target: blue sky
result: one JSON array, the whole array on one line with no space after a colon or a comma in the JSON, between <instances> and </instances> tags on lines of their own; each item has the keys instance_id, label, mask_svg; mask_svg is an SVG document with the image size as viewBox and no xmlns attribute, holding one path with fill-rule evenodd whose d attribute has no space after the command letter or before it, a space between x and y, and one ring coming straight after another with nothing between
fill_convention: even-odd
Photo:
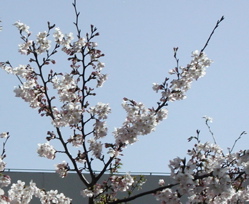
<instances>
[{"instance_id":1,"label":"blue sky","mask_svg":"<svg viewBox=\"0 0 249 204\"><path fill-rule=\"evenodd\" d=\"M173 56L173 47L179 47L178 55L181 65L185 66L190 60L191 52L202 48L218 19L224 14L225 18L216 32L205 52L214 62L208 70L205 77L192 84L192 88L187 95L187 99L169 104L169 117L157 127L157 131L150 135L139 137L140 141L129 147L124 151L123 164L121 171L142 172L169 172L168 165L169 160L177 156L184 157L188 148L191 148L192 144L187 142L187 138L195 134L196 129L201 129L201 141L213 141L201 116L206 115L213 117L214 121L211 125L218 144L226 151L226 147L231 147L242 131L248 131L249 117L248 101L249 97L248 80L249 71L247 59L249 55L249 2L245 0L237 2L231 0L223 1L194 1L135 0L110 0L106 1L80 1L79 6L80 14L80 24L83 33L88 32L90 24L96 25L101 35L96 40L106 56L102 60L106 65L105 72L109 74L109 78L104 87L98 90L98 96L93 100L111 104L112 112L108 121L110 140L113 128L121 125L125 116L121 106L122 98L126 97L143 102L147 107L155 106L160 95L153 92L151 87L153 82L161 82L169 75L167 71L176 65ZM7 168L38 169L54 169L54 164L68 159L60 157L52 161L38 157L36 153L37 143L44 143L47 130L52 130L49 119L40 117L35 110L30 109L20 98L15 98L12 90L18 83L16 78L0 70L0 132L8 131L12 134L7 146ZM71 1L48 0L40 1L25 0L13 2L0 0L0 16L4 30L0 34L0 61L8 60L15 66L28 63L28 57L20 55L17 51L18 45L21 41L17 30L12 25L17 19L31 26L30 30L35 34L40 31L45 31L47 21L54 23L65 33L76 32L72 23L75 18ZM234 149L248 149L249 136L245 134ZM67 68L62 62L66 60L61 56L58 65L63 72L67 72ZM96 171L100 167L96 166Z\"/></svg>"}]
</instances>

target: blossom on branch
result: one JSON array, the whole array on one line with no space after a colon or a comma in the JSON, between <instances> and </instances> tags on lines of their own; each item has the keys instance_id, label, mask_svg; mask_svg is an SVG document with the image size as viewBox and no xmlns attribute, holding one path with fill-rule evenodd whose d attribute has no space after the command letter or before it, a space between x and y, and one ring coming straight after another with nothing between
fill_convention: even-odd
<instances>
[{"instance_id":1,"label":"blossom on branch","mask_svg":"<svg viewBox=\"0 0 249 204\"><path fill-rule=\"evenodd\" d=\"M115 129L113 133L116 140L116 145L123 144L132 144L138 140L136 136L142 135L146 135L154 131L159 122L168 117L167 116L168 111L165 109L161 109L157 112L153 109L144 108L146 107L142 103L138 103L132 100L128 101L125 99L122 104L123 108L127 111L127 116L125 122L124 122L122 127L118 128Z\"/></svg>"},{"instance_id":2,"label":"blossom on branch","mask_svg":"<svg viewBox=\"0 0 249 204\"><path fill-rule=\"evenodd\" d=\"M28 35L30 33L29 28L30 27L25 24L19 21L16 21L14 24L15 27L21 32L26 32Z\"/></svg>"},{"instance_id":3,"label":"blossom on branch","mask_svg":"<svg viewBox=\"0 0 249 204\"><path fill-rule=\"evenodd\" d=\"M63 178L66 177L69 169L69 166L67 162L63 161L62 163L56 165L56 171L60 176L61 177Z\"/></svg>"},{"instance_id":4,"label":"blossom on branch","mask_svg":"<svg viewBox=\"0 0 249 204\"><path fill-rule=\"evenodd\" d=\"M88 143L90 143L90 147L89 150L93 152L92 153L96 158L100 159L100 158L102 154L102 149L103 145L100 141L96 141L96 140L91 138L91 139L88 140Z\"/></svg>"},{"instance_id":5,"label":"blossom on branch","mask_svg":"<svg viewBox=\"0 0 249 204\"><path fill-rule=\"evenodd\" d=\"M7 138L9 136L9 132L4 132L0 133L0 138Z\"/></svg>"},{"instance_id":6,"label":"blossom on branch","mask_svg":"<svg viewBox=\"0 0 249 204\"><path fill-rule=\"evenodd\" d=\"M55 157L56 150L55 150L53 146L49 144L49 142L42 144L38 144L38 147L37 152L40 157L45 157L49 159L54 159Z\"/></svg>"},{"instance_id":7,"label":"blossom on branch","mask_svg":"<svg viewBox=\"0 0 249 204\"><path fill-rule=\"evenodd\" d=\"M107 119L108 114L111 113L111 109L109 105L110 104L105 104L100 102L99 101L95 107L90 107L89 112L90 113L97 117L99 120L102 119Z\"/></svg>"},{"instance_id":8,"label":"blossom on branch","mask_svg":"<svg viewBox=\"0 0 249 204\"><path fill-rule=\"evenodd\" d=\"M190 63L185 67L176 67L168 72L172 75L177 75L177 79L173 79L172 81L168 82L169 81L168 77L163 84L153 83L153 85L152 89L157 92L162 89L161 93L162 97L161 96L161 101L171 101L182 100L186 98L186 94L185 94L191 87L192 82L204 76L206 72L206 68L210 66L212 62L203 51L200 53L197 49L196 51L192 52L192 59Z\"/></svg>"},{"instance_id":9,"label":"blossom on branch","mask_svg":"<svg viewBox=\"0 0 249 204\"><path fill-rule=\"evenodd\" d=\"M20 32L22 42L17 50L22 54L29 55L30 59L28 65L21 65L13 68L10 62L0 62L0 67L10 74L16 75L20 83L14 90L15 94L29 104L31 108L36 108L41 116L49 116L56 131L48 131L47 143L38 144L37 154L48 159L55 159L56 153L62 153L68 158L69 162L63 162L56 164L55 168L60 177L65 178L70 170L69 164L86 187L81 191L82 195L89 198L89 203L125 203L131 199L133 190L140 188L144 182L143 178L139 180L129 174L123 175L116 174L121 166L121 159L123 148L138 141L138 136L147 135L153 132L161 121L167 118L168 114L166 107L168 103L186 98L186 93L191 87L192 82L204 76L206 72L206 68L210 66L212 62L203 51L212 36L213 32L201 52L193 51L191 62L184 67L178 66L178 61L175 54L178 48L174 48L175 58L177 62L177 66L168 72L176 78L173 79L166 78L163 83L153 83L152 89L156 92L162 92L156 106L148 108L142 103L124 97L122 106L127 114L122 125L113 131L114 143L102 143L108 132L106 120L111 112L110 105L99 102L93 107L90 98L97 94L95 89L102 86L107 79L107 74L102 73L105 64L99 60L104 56L94 38L99 35L97 28L91 25L90 32L82 37L78 21L79 13L76 6L76 0L74 0L76 39L74 40L73 33L65 34L58 28L48 22L48 31L39 32L32 41L31 34L27 25L18 21L14 24ZM248 189L242 185L249 173L249 151L241 151L235 154L230 153L226 156L218 145L207 143L200 143L198 137L191 137L197 139L197 143L188 153L188 159L177 157L169 162L173 184L168 185L162 178L159 182L160 188L153 191L155 198L163 203L180 203L181 196L187 196L190 203L232 203L249 200ZM11 181L7 175L0 175L0 202L9 204L30 203L33 196L37 197L42 204L54 203L59 204L70 204L72 200L56 190L45 191L38 188L32 180L29 185L19 180L11 186L7 196L1 188L9 185ZM70 64L68 73L59 73L53 70L46 69L49 65L57 64L53 57L60 49L65 53ZM0 134L0 138L7 138L3 145L3 150L0 160L0 172L4 171L5 145L10 135L6 132ZM120 200L116 199L118 192L128 192L128 197ZM63 151L58 151L49 143L59 141ZM95 161L102 164L103 168L97 173L93 169ZM109 178L101 183L102 177L106 173L110 173ZM65 126L72 132L68 135L64 135ZM90 179L84 177L85 172L89 173ZM110 155L106 157L102 147L106 148L106 153ZM205 117L206 121L211 120Z\"/></svg>"}]
</instances>

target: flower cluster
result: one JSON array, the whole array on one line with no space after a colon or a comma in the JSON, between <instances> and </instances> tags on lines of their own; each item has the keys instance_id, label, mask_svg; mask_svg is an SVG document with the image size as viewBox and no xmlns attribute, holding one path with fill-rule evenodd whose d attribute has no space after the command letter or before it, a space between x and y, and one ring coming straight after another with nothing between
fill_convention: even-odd
<instances>
[{"instance_id":1,"label":"flower cluster","mask_svg":"<svg viewBox=\"0 0 249 204\"><path fill-rule=\"evenodd\" d=\"M192 59L190 63L185 67L177 67L169 71L170 74L178 76L177 77L177 79L172 80L169 84L168 82L169 78L166 78L165 82L162 84L153 83L153 90L157 92L160 90L162 95L161 101L173 101L185 99L186 97L185 93L191 88L191 84L193 81L198 79L204 76L206 72L206 68L210 66L212 62L212 60L208 59L208 58L204 52L199 53L199 51L195 50L197 51L192 52Z\"/></svg>"},{"instance_id":2,"label":"flower cluster","mask_svg":"<svg viewBox=\"0 0 249 204\"><path fill-rule=\"evenodd\" d=\"M96 184L93 188L93 190L85 189L84 188L81 192L81 195L84 197L90 197L97 196L102 193L103 193L103 187L100 185Z\"/></svg>"},{"instance_id":3,"label":"flower cluster","mask_svg":"<svg viewBox=\"0 0 249 204\"><path fill-rule=\"evenodd\" d=\"M38 148L37 152L39 155L39 156L48 158L49 159L54 159L55 157L56 150L55 150L53 146L49 144L49 142L42 144L38 144Z\"/></svg>"},{"instance_id":4,"label":"flower cluster","mask_svg":"<svg viewBox=\"0 0 249 204\"><path fill-rule=\"evenodd\" d=\"M63 178L66 177L69 169L69 166L67 162L63 161L62 163L56 165L56 171L60 176L61 177Z\"/></svg>"},{"instance_id":5,"label":"flower cluster","mask_svg":"<svg viewBox=\"0 0 249 204\"><path fill-rule=\"evenodd\" d=\"M63 34L61 30L53 25L51 26L48 22L48 31L40 32L37 35L35 40L30 40L31 32L28 31L29 27L23 23L18 21L14 24L20 31L21 37L24 42L19 45L19 50L22 54L33 55L30 59L30 63L35 62L35 66L39 66L37 71L30 65L21 65L18 67L14 68L7 62L0 62L0 67L9 73L17 76L21 83L14 91L17 97L21 97L25 101L29 103L31 108L37 108L39 112L42 116L50 116L52 120L52 124L56 127L75 126L81 121L84 110L87 106L84 102L86 96L95 95L93 92L94 89L85 85L90 81L94 79L97 83L97 87L101 87L104 82L107 78L107 75L101 73L101 72L105 65L98 59L105 55L97 48L98 44L95 42L91 42L92 38L99 35L94 27L91 25L91 35L87 34L86 38L77 36L77 40L73 42L73 33ZM43 72L43 66L47 65L51 63L55 64L55 60L51 59L51 56L58 52L59 46L69 56L75 55L67 59L72 62L72 72L63 74L52 71L49 73L47 79L46 78ZM95 112L98 108L100 112L92 114L98 114L99 119L105 119L106 116L100 114L107 114L111 111L107 104L99 104L89 111ZM95 137L102 137L106 135L107 129L104 122L96 122L95 129ZM49 95L48 91L50 87L49 84L56 90L59 96L59 100L64 104L59 108L51 103L57 97ZM84 70L91 66L93 70L88 77L79 72L78 68L83 65ZM77 57L76 53L83 53L90 60L87 64L85 61L82 65L77 64L83 60ZM53 38L55 45L54 49L50 52L52 41L48 39L51 29L54 29ZM38 56L45 52L47 53L47 58L43 58L43 62L39 62ZM22 35L24 31L29 35ZM84 85L79 84L81 81Z\"/></svg>"},{"instance_id":6,"label":"flower cluster","mask_svg":"<svg viewBox=\"0 0 249 204\"><path fill-rule=\"evenodd\" d=\"M60 112L57 108L53 108L53 113L54 117L52 123L55 127L63 127L78 124L81 120L82 113L83 111L81 107L80 103L72 102L70 102L63 105L61 110Z\"/></svg>"},{"instance_id":7,"label":"flower cluster","mask_svg":"<svg viewBox=\"0 0 249 204\"><path fill-rule=\"evenodd\" d=\"M69 140L67 141L71 143L72 143L73 146L78 147L79 147L83 144L84 140L82 135L80 134L76 134L72 136L71 136Z\"/></svg>"},{"instance_id":8,"label":"flower cluster","mask_svg":"<svg viewBox=\"0 0 249 204\"><path fill-rule=\"evenodd\" d=\"M24 182L18 180L16 184L13 184L8 192L9 195L8 200L11 200L5 204L13 203L21 204L27 204L31 201L33 196L34 196L40 199L41 204L51 203L64 204L70 204L72 199L68 198L62 193L58 193L58 191L57 190L53 191L53 190L47 192L38 188L37 187L35 183L31 181L29 186L26 186Z\"/></svg>"},{"instance_id":9,"label":"flower cluster","mask_svg":"<svg viewBox=\"0 0 249 204\"><path fill-rule=\"evenodd\" d=\"M39 86L35 80L33 79L32 79L25 82L20 86L19 87L15 87L14 91L16 95L14 96L22 98L24 101L29 103L31 108L39 108L41 103L41 100L44 96L44 91L43 87Z\"/></svg>"},{"instance_id":10,"label":"flower cluster","mask_svg":"<svg viewBox=\"0 0 249 204\"><path fill-rule=\"evenodd\" d=\"M17 87L15 87L14 92L16 95L16 97L21 97L24 101L29 103L31 108L38 108L42 106L42 102L44 99L45 90L43 86L38 84L37 79L35 75L36 75L33 68L29 65L20 65L17 67L13 68L7 63L0 63L0 67L6 71L7 73L16 75L20 78L26 79L27 80Z\"/></svg>"},{"instance_id":11,"label":"flower cluster","mask_svg":"<svg viewBox=\"0 0 249 204\"><path fill-rule=\"evenodd\" d=\"M40 199L41 204L53 203L62 204L70 204L72 200L64 195L63 193L58 193L58 191L49 191L47 192L41 189L40 190L32 180L29 185L25 185L25 182L18 180L17 183L13 183L8 191L8 195L5 195L4 189L2 188L7 187L11 184L11 180L10 176L1 173L0 176L0 203L3 204L26 204L30 203L33 197L38 197L36 198ZM51 148L53 148L47 144L41 145L39 144L40 149L38 150L40 155L43 156L50 158L55 157L48 154L52 153L51 152ZM65 162L62 163L57 165L57 171L61 176L61 177L65 176L69 167L67 166ZM3 162L3 158L1 158L0 165L0 171L3 172L5 167L5 163ZM9 133L8 132L4 132L0 134L3 136L1 137L6 139L6 142L9 137ZM5 151L4 149L3 152Z\"/></svg>"},{"instance_id":12,"label":"flower cluster","mask_svg":"<svg viewBox=\"0 0 249 204\"><path fill-rule=\"evenodd\" d=\"M111 112L111 109L108 104L100 103L99 101L96 106L92 107L90 107L88 111L92 116L96 120L94 124L93 135L94 133L94 139L96 139L96 140L106 136L107 134L108 128L107 130L106 122L101 120L107 119L108 114Z\"/></svg>"},{"instance_id":13,"label":"flower cluster","mask_svg":"<svg viewBox=\"0 0 249 204\"><path fill-rule=\"evenodd\" d=\"M111 109L109 105L110 104L106 104L99 102L95 107L91 107L89 110L89 113L93 114L96 118L100 120L103 119L107 119L108 114L111 113Z\"/></svg>"},{"instance_id":14,"label":"flower cluster","mask_svg":"<svg viewBox=\"0 0 249 204\"><path fill-rule=\"evenodd\" d=\"M77 91L77 85L75 81L72 76L68 75L70 74L66 74L59 78L56 76L54 76L52 80L54 89L56 89L60 98L61 101L64 102L71 102L78 99L76 98L78 98L75 92Z\"/></svg>"},{"instance_id":15,"label":"flower cluster","mask_svg":"<svg viewBox=\"0 0 249 204\"><path fill-rule=\"evenodd\" d=\"M23 23L19 21L18 21L13 24L19 29L21 33L25 32L29 35L28 36L27 38L26 36L23 36L24 43L19 45L19 52L22 54L28 55L29 54L33 51L32 50L31 46L33 46L33 48L37 54L41 54L45 52L50 49L51 45L51 41L47 39L48 35L49 35L46 31L42 32L39 32L36 37L36 41L28 40L28 38L31 35L31 34L28 29L29 29L29 26L28 26Z\"/></svg>"},{"instance_id":16,"label":"flower cluster","mask_svg":"<svg viewBox=\"0 0 249 204\"><path fill-rule=\"evenodd\" d=\"M105 121L101 121L97 119L96 120L96 121L94 125L94 138L97 140L98 139L106 136L108 131L106 124L106 122Z\"/></svg>"},{"instance_id":17,"label":"flower cluster","mask_svg":"<svg viewBox=\"0 0 249 204\"><path fill-rule=\"evenodd\" d=\"M11 184L11 180L10 176L2 174L0 174L0 187L3 188L1 187L6 187L10 185Z\"/></svg>"},{"instance_id":18,"label":"flower cluster","mask_svg":"<svg viewBox=\"0 0 249 204\"><path fill-rule=\"evenodd\" d=\"M33 41L31 40L27 40L25 43L17 45L19 46L19 47L18 51L22 54L25 55L29 55L31 52L31 47L33 43Z\"/></svg>"},{"instance_id":19,"label":"flower cluster","mask_svg":"<svg viewBox=\"0 0 249 204\"><path fill-rule=\"evenodd\" d=\"M7 64L6 63L2 63L1 66L7 73L17 75L22 78L27 79L32 78L32 77L34 73L34 69L29 65L20 65L17 67L13 68Z\"/></svg>"},{"instance_id":20,"label":"flower cluster","mask_svg":"<svg viewBox=\"0 0 249 204\"><path fill-rule=\"evenodd\" d=\"M248 169L248 163L249 155L248 151L242 151L235 153L224 154L221 148L217 144L203 143L196 143L194 148L188 151L190 158L188 161L186 159L182 159L178 157L170 161L171 176L174 180L174 183L177 187L177 194L170 189L165 189L156 193L155 195L157 199L171 204L172 199L180 198L184 195L187 195L189 203L242 203L249 201L248 191L248 187L244 186L244 183L249 174ZM162 185L165 185L161 182Z\"/></svg>"},{"instance_id":21,"label":"flower cluster","mask_svg":"<svg viewBox=\"0 0 249 204\"><path fill-rule=\"evenodd\" d=\"M39 190L38 189L35 184L31 180L30 185L31 186L25 186L25 182L18 180L17 183L12 184L12 185L9 191L8 190L9 198L12 201L10 202L21 203L29 203L32 199L33 195L38 193Z\"/></svg>"},{"instance_id":22,"label":"flower cluster","mask_svg":"<svg viewBox=\"0 0 249 204\"><path fill-rule=\"evenodd\" d=\"M0 138L5 138L9 137L9 132L4 132L0 133Z\"/></svg>"},{"instance_id":23,"label":"flower cluster","mask_svg":"<svg viewBox=\"0 0 249 204\"><path fill-rule=\"evenodd\" d=\"M78 24L78 14L75 0L73 4L76 16L76 25L77 36L74 41L73 33L65 34L58 28L48 22L48 31L39 32L33 40L30 39L31 33L28 26L18 21L14 24L20 32L23 43L19 45L19 53L30 56L29 64L13 68L9 62L0 63L0 67L8 73L16 75L21 84L14 89L16 96L29 103L30 107L38 109L39 114L50 117L57 134L48 131L47 143L38 144L37 152L39 156L54 159L57 152L65 154L73 165L71 166L87 187L80 193L87 197L100 200L104 198L103 203L115 200L118 192L132 191L136 188L140 188L143 181L137 181L130 174L122 175L114 175L120 167L122 161L118 157L126 145L135 143L140 135L146 135L154 131L157 125L163 120L167 118L168 110L164 108L168 101L182 100L186 97L186 93L191 87L192 82L205 75L205 70L212 62L203 52L193 51L191 62L185 67L177 67L169 71L171 75L176 75L177 78L170 81L167 77L162 84L154 83L152 89L157 92L161 90L161 97L156 108L146 108L145 104L124 98L122 105L127 115L121 127L115 129L113 133L115 141L104 145L100 140L106 136L108 131L106 121L111 109L108 104L99 103L91 108L88 98L97 94L91 83L96 84L96 88L101 87L107 79L107 75L101 72L106 65L99 60L104 55L98 48L98 44L92 39L99 35L95 27L91 25L91 32L82 37ZM176 158L170 161L171 176L174 180L174 186L178 186L177 191L168 187L155 193L156 198L164 203L180 203L180 197L186 195L191 203L214 203L237 202L241 199L248 200L248 188L243 188L242 184L249 174L249 151L242 151L236 154L225 155L219 147L208 143L202 144L198 142L193 149L188 151L190 160ZM1 202L6 203L30 203L33 196L38 197L42 203L70 204L71 200L56 190L46 191L37 188L35 183L31 181L28 187L24 182L20 181L12 185L6 197L4 191L0 189ZM60 49L65 53L70 64L69 73L60 73L43 68L57 62L52 58ZM56 165L56 172L63 178L67 175L70 168L68 163L64 161ZM98 176L93 169L93 160L103 163L103 168ZM10 178L5 175L0 175L0 188L10 185ZM61 143L65 151L58 151L49 143L56 140ZM64 139L64 127L69 127L73 134L68 139ZM97 184L105 172L110 172L111 176L101 184ZM5 165L4 161L4 150L0 160L0 172L4 171ZM77 147L79 153L75 157L68 148ZM91 180L86 179L83 175L85 171L90 172ZM107 147L109 156L107 160L102 150ZM8 133L0 133L0 137L8 139ZM163 179L158 183L162 188L166 185ZM53 29L53 37L49 36ZM100 194L108 195L100 197ZM58 98L54 96L57 92ZM88 130L91 123L92 128Z\"/></svg>"},{"instance_id":24,"label":"flower cluster","mask_svg":"<svg viewBox=\"0 0 249 204\"><path fill-rule=\"evenodd\" d=\"M154 195L156 199L156 200L161 201L162 201L163 204L179 204L181 203L179 197L178 198L177 192L173 192L172 189L167 188L161 191L159 191Z\"/></svg>"},{"instance_id":25,"label":"flower cluster","mask_svg":"<svg viewBox=\"0 0 249 204\"><path fill-rule=\"evenodd\" d=\"M92 153L96 158L100 159L102 154L102 150L103 144L99 141L94 140L96 139L89 139L88 141L90 144L89 150L93 152Z\"/></svg>"},{"instance_id":26,"label":"flower cluster","mask_svg":"<svg viewBox=\"0 0 249 204\"><path fill-rule=\"evenodd\" d=\"M25 24L19 21L17 21L14 23L14 27L15 25L19 31L22 32L26 32L28 35L30 33L29 28L30 27Z\"/></svg>"},{"instance_id":27,"label":"flower cluster","mask_svg":"<svg viewBox=\"0 0 249 204\"><path fill-rule=\"evenodd\" d=\"M125 122L124 122L122 127L118 128L117 127L113 133L116 140L116 144L118 145L123 144L132 144L138 140L137 137L139 135L146 135L150 133L155 130L155 128L160 121L168 117L167 116L168 111L165 109L161 109L157 111L153 109L149 109L145 107L142 103L138 103L132 100L125 99L122 105L125 110L126 110L127 114L127 116Z\"/></svg>"},{"instance_id":28,"label":"flower cluster","mask_svg":"<svg viewBox=\"0 0 249 204\"><path fill-rule=\"evenodd\" d=\"M124 192L130 190L130 189L133 184L138 184L136 185L141 186L143 183L142 179L138 180L140 181L135 181L133 177L129 174L128 173L125 175L121 175L123 176L117 175L113 175L108 178L108 181L110 182L104 182L104 184L100 185L101 184L97 184L91 189L87 188L83 190L82 190L81 194L85 197L95 197L103 193L105 188L110 188L114 190L109 194L108 193L108 197L113 198L115 198L116 197L118 192Z\"/></svg>"},{"instance_id":29,"label":"flower cluster","mask_svg":"<svg viewBox=\"0 0 249 204\"><path fill-rule=\"evenodd\" d=\"M63 46L63 48L68 49L70 48L70 44L73 39L74 39L73 34L74 33L64 34L62 33L60 29L61 28L56 27L58 28L55 28L55 30L53 36L55 40L56 44L57 42L58 44Z\"/></svg>"},{"instance_id":30,"label":"flower cluster","mask_svg":"<svg viewBox=\"0 0 249 204\"><path fill-rule=\"evenodd\" d=\"M5 168L6 164L3 160L2 155L0 158L0 172L3 172Z\"/></svg>"},{"instance_id":31,"label":"flower cluster","mask_svg":"<svg viewBox=\"0 0 249 204\"><path fill-rule=\"evenodd\" d=\"M127 173L126 175L122 176L118 176L114 175L110 177L111 183L111 184L117 193L118 190L119 191L127 191L134 182L134 181L133 177L129 174Z\"/></svg>"},{"instance_id":32,"label":"flower cluster","mask_svg":"<svg viewBox=\"0 0 249 204\"><path fill-rule=\"evenodd\" d=\"M51 41L47 39L48 35L48 34L45 30L44 32L40 32L37 34L36 45L37 46L36 51L37 54L41 54L45 52L50 49L51 45Z\"/></svg>"}]
</instances>

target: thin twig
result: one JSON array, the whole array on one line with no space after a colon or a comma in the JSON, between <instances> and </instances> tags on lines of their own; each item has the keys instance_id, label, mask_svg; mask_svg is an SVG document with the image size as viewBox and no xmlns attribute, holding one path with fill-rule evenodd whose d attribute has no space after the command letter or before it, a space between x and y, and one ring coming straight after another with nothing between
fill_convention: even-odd
<instances>
[{"instance_id":1,"label":"thin twig","mask_svg":"<svg viewBox=\"0 0 249 204\"><path fill-rule=\"evenodd\" d=\"M153 194L159 191L161 191L167 188L171 188L179 184L180 183L174 183L176 184L172 184L165 186L161 187L148 191L138 194L137 195L126 198L111 202L108 202L108 204L112 204L125 203L127 202L138 198L149 194Z\"/></svg>"},{"instance_id":2,"label":"thin twig","mask_svg":"<svg viewBox=\"0 0 249 204\"><path fill-rule=\"evenodd\" d=\"M176 68L174 69L176 69L178 80L180 78L179 67L179 58L177 58L177 55L178 47L174 48L173 47L174 53L174 57L176 61Z\"/></svg>"},{"instance_id":3,"label":"thin twig","mask_svg":"<svg viewBox=\"0 0 249 204\"><path fill-rule=\"evenodd\" d=\"M23 85L23 83L19 76L16 74L15 75L21 84ZM13 68L10 62L8 61L4 63L7 64L12 68Z\"/></svg>"},{"instance_id":4,"label":"thin twig","mask_svg":"<svg viewBox=\"0 0 249 204\"><path fill-rule=\"evenodd\" d=\"M206 123L206 124L210 133L212 136L214 143L217 144L216 141L214 134L211 129L211 128L208 123L209 120L207 118Z\"/></svg>"},{"instance_id":5,"label":"thin twig","mask_svg":"<svg viewBox=\"0 0 249 204\"><path fill-rule=\"evenodd\" d=\"M3 143L3 148L1 156L2 158L5 157L5 151L6 153L5 147L7 142L10 136L8 131L7 134L8 135L6 139Z\"/></svg>"},{"instance_id":6,"label":"thin twig","mask_svg":"<svg viewBox=\"0 0 249 204\"><path fill-rule=\"evenodd\" d=\"M80 30L78 25L80 12L77 11L77 5L76 7L77 1L78 0L74 0L74 3L71 5L73 5L76 17L74 24L76 26L77 34L78 32L77 36L79 40L80 38L80 36L81 30Z\"/></svg>"},{"instance_id":7,"label":"thin twig","mask_svg":"<svg viewBox=\"0 0 249 204\"><path fill-rule=\"evenodd\" d=\"M247 134L244 130L240 135L235 141L232 147L229 152L230 155L233 150L238 140L241 139L242 135Z\"/></svg>"},{"instance_id":8,"label":"thin twig","mask_svg":"<svg viewBox=\"0 0 249 204\"><path fill-rule=\"evenodd\" d=\"M217 21L216 25L212 31L207 41L206 42L206 43L202 49L201 52L202 53L208 45L209 42L211 38L214 33L214 32L218 27L222 20L223 21L224 20L224 16L223 15L220 19L220 20Z\"/></svg>"}]
</instances>

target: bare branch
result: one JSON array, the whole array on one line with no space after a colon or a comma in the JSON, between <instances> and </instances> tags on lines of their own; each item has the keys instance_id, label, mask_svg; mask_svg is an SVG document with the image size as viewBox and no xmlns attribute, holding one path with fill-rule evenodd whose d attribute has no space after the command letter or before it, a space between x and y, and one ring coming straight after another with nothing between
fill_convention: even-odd
<instances>
[{"instance_id":1,"label":"bare branch","mask_svg":"<svg viewBox=\"0 0 249 204\"><path fill-rule=\"evenodd\" d=\"M205 50L208 45L209 42L215 31L218 27L220 23L224 20L224 16L223 16L219 19L221 20L218 20L216 24L209 37L201 51L201 53Z\"/></svg>"},{"instance_id":2,"label":"bare branch","mask_svg":"<svg viewBox=\"0 0 249 204\"><path fill-rule=\"evenodd\" d=\"M231 154L238 140L241 139L242 135L248 134L244 131L240 134L240 135L235 141L232 147L229 151L230 155Z\"/></svg>"}]
</instances>

